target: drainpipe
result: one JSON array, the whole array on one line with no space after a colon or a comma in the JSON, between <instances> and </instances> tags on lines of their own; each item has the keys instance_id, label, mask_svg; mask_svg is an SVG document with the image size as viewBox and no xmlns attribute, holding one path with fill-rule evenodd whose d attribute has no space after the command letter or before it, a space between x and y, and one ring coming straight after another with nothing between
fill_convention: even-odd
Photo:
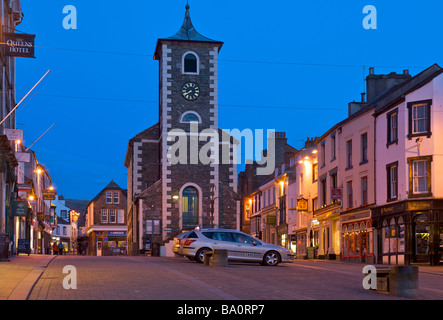
<instances>
[{"instance_id":1,"label":"drainpipe","mask_svg":"<svg viewBox=\"0 0 443 320\"><path fill-rule=\"evenodd\" d=\"M376 164L377 157L376 154L377 140L376 136L377 132L376 127L377 122L376 120L377 116L374 112L374 165L374 184L373 189L374 187L374 202L376 207L377 205L377 196L376 192L377 188L376 187L377 183ZM374 244L373 249L374 251L375 263L378 263L378 232L376 228L373 228L373 238ZM372 211L371 213L371 220L372 218ZM375 107L374 110L375 112Z\"/></svg>"}]
</instances>

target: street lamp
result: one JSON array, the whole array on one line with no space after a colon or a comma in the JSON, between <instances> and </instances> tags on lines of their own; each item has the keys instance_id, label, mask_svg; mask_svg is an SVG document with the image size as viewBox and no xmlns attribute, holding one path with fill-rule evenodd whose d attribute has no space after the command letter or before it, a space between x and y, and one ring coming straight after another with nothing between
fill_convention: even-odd
<instances>
[{"instance_id":1,"label":"street lamp","mask_svg":"<svg viewBox=\"0 0 443 320\"><path fill-rule=\"evenodd\" d=\"M213 184L211 184L211 195L210 202L211 200L210 207L210 214L211 228L215 227L214 226L214 213L215 207L214 209L215 199L220 198L218 197L214 197L215 187L215 185Z\"/></svg>"}]
</instances>

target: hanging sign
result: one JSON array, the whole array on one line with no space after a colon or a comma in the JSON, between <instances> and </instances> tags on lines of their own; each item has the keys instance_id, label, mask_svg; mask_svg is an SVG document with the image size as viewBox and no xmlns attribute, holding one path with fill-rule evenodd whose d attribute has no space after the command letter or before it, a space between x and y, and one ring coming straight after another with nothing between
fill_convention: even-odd
<instances>
[{"instance_id":1,"label":"hanging sign","mask_svg":"<svg viewBox=\"0 0 443 320\"><path fill-rule=\"evenodd\" d=\"M300 211L308 211L308 200L303 198L299 199L297 199L297 210Z\"/></svg>"},{"instance_id":2,"label":"hanging sign","mask_svg":"<svg viewBox=\"0 0 443 320\"><path fill-rule=\"evenodd\" d=\"M35 58L34 53L35 39L35 35L30 34L8 33L4 33L4 40L5 56L20 57L31 58Z\"/></svg>"},{"instance_id":3,"label":"hanging sign","mask_svg":"<svg viewBox=\"0 0 443 320\"><path fill-rule=\"evenodd\" d=\"M43 200L55 200L56 198L56 194L57 194L56 190L52 189L44 189L43 192Z\"/></svg>"},{"instance_id":4,"label":"hanging sign","mask_svg":"<svg viewBox=\"0 0 443 320\"><path fill-rule=\"evenodd\" d=\"M28 213L28 208L27 201L15 201L14 204L14 216L19 217L26 217Z\"/></svg>"},{"instance_id":5,"label":"hanging sign","mask_svg":"<svg viewBox=\"0 0 443 320\"><path fill-rule=\"evenodd\" d=\"M341 200L342 198L342 189L340 188L331 188L331 199L334 200Z\"/></svg>"}]
</instances>

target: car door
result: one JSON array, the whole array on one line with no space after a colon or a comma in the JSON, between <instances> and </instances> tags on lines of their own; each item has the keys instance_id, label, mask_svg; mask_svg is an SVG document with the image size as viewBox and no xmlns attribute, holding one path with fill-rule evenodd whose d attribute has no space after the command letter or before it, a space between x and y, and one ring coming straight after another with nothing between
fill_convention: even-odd
<instances>
[{"instance_id":1,"label":"car door","mask_svg":"<svg viewBox=\"0 0 443 320\"><path fill-rule=\"evenodd\" d=\"M203 232L203 233L206 237L210 239L210 247L212 247L212 249L224 249L228 250L228 259L231 259L235 248L234 246L235 244L229 232L219 231L212 231L210 232Z\"/></svg>"},{"instance_id":2,"label":"car door","mask_svg":"<svg viewBox=\"0 0 443 320\"><path fill-rule=\"evenodd\" d=\"M254 261L261 261L263 256L263 251L262 244L254 238L244 234L236 232L231 233L231 235L234 240L235 252L235 258L233 258L237 260Z\"/></svg>"}]
</instances>

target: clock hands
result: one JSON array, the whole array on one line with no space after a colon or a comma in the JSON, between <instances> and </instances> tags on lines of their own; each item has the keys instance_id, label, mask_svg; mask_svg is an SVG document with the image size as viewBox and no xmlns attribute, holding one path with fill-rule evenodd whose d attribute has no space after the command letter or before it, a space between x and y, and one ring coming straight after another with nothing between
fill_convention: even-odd
<instances>
[{"instance_id":1,"label":"clock hands","mask_svg":"<svg viewBox=\"0 0 443 320\"><path fill-rule=\"evenodd\" d=\"M187 83L183 86L182 91L182 95L188 100L195 100L199 95L199 87L194 83Z\"/></svg>"}]
</instances>

